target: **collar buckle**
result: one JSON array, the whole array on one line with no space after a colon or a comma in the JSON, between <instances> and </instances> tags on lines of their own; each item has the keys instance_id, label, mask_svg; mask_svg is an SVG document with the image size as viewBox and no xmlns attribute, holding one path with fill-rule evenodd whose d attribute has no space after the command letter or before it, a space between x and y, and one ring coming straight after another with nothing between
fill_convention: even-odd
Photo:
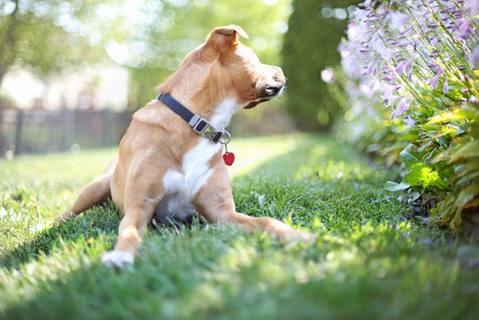
<instances>
[{"instance_id":1,"label":"collar buckle","mask_svg":"<svg viewBox=\"0 0 479 320\"><path fill-rule=\"evenodd\" d=\"M189 124L193 129L196 132L201 135L207 130L210 125L210 123L206 120L200 117L199 115L195 114L191 119L189 122Z\"/></svg>"},{"instance_id":2,"label":"collar buckle","mask_svg":"<svg viewBox=\"0 0 479 320\"><path fill-rule=\"evenodd\" d=\"M196 132L201 135L203 135L209 139L215 144L219 142L225 133L225 132L226 131L217 129L211 125L208 121L198 115L195 114L189 122L189 124L195 132Z\"/></svg>"},{"instance_id":3,"label":"collar buckle","mask_svg":"<svg viewBox=\"0 0 479 320\"><path fill-rule=\"evenodd\" d=\"M224 130L219 130L214 127L210 125L204 134L204 136L211 140L212 142L216 144L216 143L220 142L221 138L224 136L226 131Z\"/></svg>"}]
</instances>

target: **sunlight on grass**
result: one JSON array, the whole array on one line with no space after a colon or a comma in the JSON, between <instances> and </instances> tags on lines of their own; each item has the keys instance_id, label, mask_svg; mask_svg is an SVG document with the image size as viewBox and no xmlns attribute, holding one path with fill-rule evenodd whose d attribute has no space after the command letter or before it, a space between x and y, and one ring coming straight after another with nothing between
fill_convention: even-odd
<instances>
[{"instance_id":1,"label":"sunlight on grass","mask_svg":"<svg viewBox=\"0 0 479 320\"><path fill-rule=\"evenodd\" d=\"M236 154L237 161L229 171L234 177L232 185L237 211L252 216L270 216L314 232L318 240L314 243L282 243L259 231L250 235L229 226L197 225L177 230L161 227L147 232L135 263L123 270L101 267L100 256L115 245L119 220L113 207L96 207L77 218L35 233L28 232L32 221L49 219L66 208L89 180L103 170L115 153L116 149L84 151L77 155L61 154L14 158L13 162L0 161L0 284L0 318L15 319L158 319L384 319L473 319L467 316L479 310L477 303L479 275L455 255L460 241L439 230L430 230L403 201L388 196L382 187L384 179L398 173L373 164L351 148L323 135L295 135L244 139L234 139L229 149Z\"/></svg>"},{"instance_id":2,"label":"sunlight on grass","mask_svg":"<svg viewBox=\"0 0 479 320\"><path fill-rule=\"evenodd\" d=\"M60 183L63 181L73 179L79 182L87 183L95 176L104 171L108 164L113 158L118 151L118 148L108 148L110 149L84 150L77 154L69 153L60 153L37 155L24 155L16 157L12 160L0 159L0 177L2 177L2 183L22 182L26 184L41 180L48 180L52 183Z\"/></svg>"},{"instance_id":3,"label":"sunlight on grass","mask_svg":"<svg viewBox=\"0 0 479 320\"><path fill-rule=\"evenodd\" d=\"M228 167L228 171L231 177L239 175L243 175L252 170L266 163L273 158L292 152L297 148L297 140L302 139L300 135L285 135L283 136L264 137L256 138L244 138L234 139L228 146L228 151L235 153L235 162L232 166Z\"/></svg>"}]
</instances>

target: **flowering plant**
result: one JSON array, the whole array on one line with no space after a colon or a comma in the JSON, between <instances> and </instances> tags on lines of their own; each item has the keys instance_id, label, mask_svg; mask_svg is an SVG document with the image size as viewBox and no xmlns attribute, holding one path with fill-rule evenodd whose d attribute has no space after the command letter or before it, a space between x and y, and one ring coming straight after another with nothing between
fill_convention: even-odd
<instances>
[{"instance_id":1,"label":"flowering plant","mask_svg":"<svg viewBox=\"0 0 479 320\"><path fill-rule=\"evenodd\" d=\"M388 165L401 160L406 167L404 179L399 183L388 181L384 189L391 191L409 191L415 200L420 197L425 202L432 198L441 200L439 205L433 209L431 222L448 223L453 230L460 224L464 215L469 212L479 213L479 98L479 36L477 25L478 1L450 0L406 0L374 1L368 0L357 8L347 30L348 39L341 42L339 48L342 58L342 67L348 78L342 82L351 106L345 115L349 139L363 142L365 149L386 158Z\"/></svg>"}]
</instances>

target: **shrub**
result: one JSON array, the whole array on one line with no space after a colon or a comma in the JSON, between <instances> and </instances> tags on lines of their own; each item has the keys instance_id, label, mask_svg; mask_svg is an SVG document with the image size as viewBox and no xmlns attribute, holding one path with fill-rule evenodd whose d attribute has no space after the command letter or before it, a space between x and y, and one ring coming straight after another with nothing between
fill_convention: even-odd
<instances>
[{"instance_id":1,"label":"shrub","mask_svg":"<svg viewBox=\"0 0 479 320\"><path fill-rule=\"evenodd\" d=\"M454 230L462 221L461 213L478 212L479 204L479 134L478 90L479 86L479 37L477 25L478 2L473 0L409 1L405 0L373 1L368 0L357 9L347 31L348 38L339 44L345 76L340 82L348 94L351 107L345 114L344 139L360 144L366 150L386 159L387 164L403 162L405 170L403 180L399 183L388 181L385 188L390 191L408 191L414 200L420 197L424 203L431 199L440 200L438 206L432 209L430 222L446 223Z\"/></svg>"},{"instance_id":2,"label":"shrub","mask_svg":"<svg viewBox=\"0 0 479 320\"><path fill-rule=\"evenodd\" d=\"M339 1L317 0L296 0L292 2L294 9L288 21L288 29L284 36L283 48L281 52L283 61L281 65L288 80L287 85L285 107L287 111L293 119L297 128L304 131L314 131L327 129L340 112L338 105L331 97L327 90L326 83L322 82L321 71L329 65L338 65L341 57L337 51L337 44L343 35L347 25L347 10L350 5L358 3L362 0L343 0Z\"/></svg>"}]
</instances>

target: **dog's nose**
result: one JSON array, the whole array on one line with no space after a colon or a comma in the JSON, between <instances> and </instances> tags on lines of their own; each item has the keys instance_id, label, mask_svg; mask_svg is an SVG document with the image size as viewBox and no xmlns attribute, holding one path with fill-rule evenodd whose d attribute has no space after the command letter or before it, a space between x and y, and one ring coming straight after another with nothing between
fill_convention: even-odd
<instances>
[{"instance_id":1,"label":"dog's nose","mask_svg":"<svg viewBox=\"0 0 479 320\"><path fill-rule=\"evenodd\" d=\"M282 84L279 84L275 85L266 85L264 89L265 95L268 96L273 96L277 95L282 88L283 86Z\"/></svg>"},{"instance_id":2,"label":"dog's nose","mask_svg":"<svg viewBox=\"0 0 479 320\"><path fill-rule=\"evenodd\" d=\"M258 97L272 98L280 94L285 84L285 79L281 68L273 66L266 66L263 80L261 84L260 91Z\"/></svg>"}]
</instances>

